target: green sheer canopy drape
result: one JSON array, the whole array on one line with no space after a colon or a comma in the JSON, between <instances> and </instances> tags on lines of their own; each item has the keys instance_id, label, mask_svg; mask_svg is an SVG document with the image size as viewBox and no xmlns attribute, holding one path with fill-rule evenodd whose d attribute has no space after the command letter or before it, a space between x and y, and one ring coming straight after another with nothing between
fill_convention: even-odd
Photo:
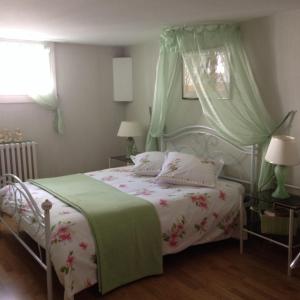
<instances>
[{"instance_id":1,"label":"green sheer canopy drape","mask_svg":"<svg viewBox=\"0 0 300 300\"><path fill-rule=\"evenodd\" d=\"M174 86L175 79L182 70L182 59L186 66L200 102L204 114L211 127L215 128L219 133L237 144L244 145L259 144L264 154L270 138L276 125L267 112L254 79L250 66L241 41L239 26L234 24L224 24L220 25L203 25L188 27L165 29L161 35L160 50L157 71L152 116L146 144L146 150L156 149L156 138L162 135L169 106L174 99L170 92ZM258 184L259 188L266 187L273 174L271 165L262 160Z\"/></svg>"}]
</instances>

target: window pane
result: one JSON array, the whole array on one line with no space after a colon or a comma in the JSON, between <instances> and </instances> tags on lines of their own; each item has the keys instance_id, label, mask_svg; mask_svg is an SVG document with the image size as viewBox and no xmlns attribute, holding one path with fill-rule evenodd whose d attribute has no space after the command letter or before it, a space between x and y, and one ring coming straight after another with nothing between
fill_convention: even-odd
<instances>
[{"instance_id":1,"label":"window pane","mask_svg":"<svg viewBox=\"0 0 300 300\"><path fill-rule=\"evenodd\" d=\"M198 98L196 92L196 90L193 84L192 79L184 62L183 63L183 99L193 99L197 100Z\"/></svg>"},{"instance_id":2,"label":"window pane","mask_svg":"<svg viewBox=\"0 0 300 300\"><path fill-rule=\"evenodd\" d=\"M190 75L184 62L183 69L183 98L196 98L196 90L192 83L191 77L195 79L195 84L201 89L209 89L212 95L217 99L230 99L230 68L229 64L228 59L223 49L219 48L220 49L211 49L206 51L202 51L198 53L193 52L184 54L185 61L190 67L191 73ZM201 85L199 81L199 80L201 80ZM204 90L203 93L207 93Z\"/></svg>"},{"instance_id":3,"label":"window pane","mask_svg":"<svg viewBox=\"0 0 300 300\"><path fill-rule=\"evenodd\" d=\"M43 94L50 93L53 89L53 83L50 65L50 50L42 44L1 41L0 44L0 95L20 95Z\"/></svg>"}]
</instances>

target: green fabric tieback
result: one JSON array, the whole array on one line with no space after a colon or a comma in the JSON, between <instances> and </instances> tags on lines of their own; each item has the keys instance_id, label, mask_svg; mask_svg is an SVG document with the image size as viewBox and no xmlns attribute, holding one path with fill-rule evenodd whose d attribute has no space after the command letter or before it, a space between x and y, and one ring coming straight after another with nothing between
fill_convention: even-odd
<instances>
[{"instance_id":1,"label":"green fabric tieback","mask_svg":"<svg viewBox=\"0 0 300 300\"><path fill-rule=\"evenodd\" d=\"M44 95L30 95L30 96L34 101L35 102L40 105L44 108L54 113L54 128L57 133L62 135L64 130L64 127L62 114L61 110L59 106L59 102L58 97L53 93L55 92Z\"/></svg>"}]
</instances>

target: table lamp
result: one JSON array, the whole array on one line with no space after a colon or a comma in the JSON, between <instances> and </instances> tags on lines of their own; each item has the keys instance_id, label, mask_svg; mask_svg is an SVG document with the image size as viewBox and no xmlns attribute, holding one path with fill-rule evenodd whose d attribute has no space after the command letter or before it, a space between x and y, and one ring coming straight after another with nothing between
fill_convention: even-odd
<instances>
[{"instance_id":1,"label":"table lamp","mask_svg":"<svg viewBox=\"0 0 300 300\"><path fill-rule=\"evenodd\" d=\"M127 137L128 139L126 155L127 159L128 158L132 155L136 155L137 153L137 147L134 140L134 137L142 136L143 132L141 125L137 122L133 121L122 121L119 129L118 132L117 136L122 137Z\"/></svg>"},{"instance_id":2,"label":"table lamp","mask_svg":"<svg viewBox=\"0 0 300 300\"><path fill-rule=\"evenodd\" d=\"M284 199L289 198L289 194L287 192L285 188L285 180L287 167L290 166L296 165L300 163L300 159L299 154L297 149L296 140L294 137L290 136L281 135L279 136L273 136L269 145L265 158L265 160L272 164L276 165L274 171L277 182L277 189L273 192L272 196L275 198Z\"/></svg>"}]
</instances>

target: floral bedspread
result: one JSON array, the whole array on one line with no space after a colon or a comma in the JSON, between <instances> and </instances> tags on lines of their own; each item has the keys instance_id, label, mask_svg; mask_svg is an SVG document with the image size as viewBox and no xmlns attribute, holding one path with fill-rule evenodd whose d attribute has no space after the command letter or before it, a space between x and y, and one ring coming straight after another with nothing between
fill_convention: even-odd
<instances>
[{"instance_id":1,"label":"floral bedspread","mask_svg":"<svg viewBox=\"0 0 300 300\"><path fill-rule=\"evenodd\" d=\"M183 186L164 184L158 185L153 177L141 177L133 174L130 166L86 173L87 175L104 182L124 192L144 199L151 202L155 207L161 223L161 230L163 250L163 255L178 252L192 245L225 239L231 237L236 226L239 209L239 197L245 192L241 184L223 180L218 180L216 189ZM39 206L45 199L49 199L53 204L51 211L51 253L53 264L59 279L65 288L65 298L71 299L73 295L97 282L95 246L92 234L86 219L83 215L48 193L33 185L25 183ZM30 217L31 223L29 227L25 221L21 225L24 230L43 246L43 232L36 233L35 221L28 206L24 204L20 213ZM0 209L7 213L11 213L14 205L10 198L8 189L4 188L0 192Z\"/></svg>"}]
</instances>

